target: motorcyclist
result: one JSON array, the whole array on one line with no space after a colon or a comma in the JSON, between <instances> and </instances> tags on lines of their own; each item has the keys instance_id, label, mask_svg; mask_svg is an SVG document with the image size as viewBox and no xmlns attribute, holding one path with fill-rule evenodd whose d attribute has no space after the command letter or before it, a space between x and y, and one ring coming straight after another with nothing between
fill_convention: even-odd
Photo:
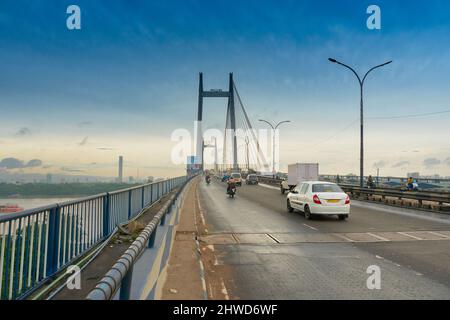
<instances>
[{"instance_id":1,"label":"motorcyclist","mask_svg":"<svg viewBox=\"0 0 450 320\"><path fill-rule=\"evenodd\" d=\"M227 181L227 194L229 193L232 188L236 188L236 180L232 177L230 177Z\"/></svg>"},{"instance_id":2,"label":"motorcyclist","mask_svg":"<svg viewBox=\"0 0 450 320\"><path fill-rule=\"evenodd\" d=\"M208 171L205 176L205 181L206 183L210 183L211 179L211 177Z\"/></svg>"},{"instance_id":3,"label":"motorcyclist","mask_svg":"<svg viewBox=\"0 0 450 320\"><path fill-rule=\"evenodd\" d=\"M413 190L414 188L414 184L413 186L414 180L412 177L409 177L407 180L407 189L409 190Z\"/></svg>"}]
</instances>

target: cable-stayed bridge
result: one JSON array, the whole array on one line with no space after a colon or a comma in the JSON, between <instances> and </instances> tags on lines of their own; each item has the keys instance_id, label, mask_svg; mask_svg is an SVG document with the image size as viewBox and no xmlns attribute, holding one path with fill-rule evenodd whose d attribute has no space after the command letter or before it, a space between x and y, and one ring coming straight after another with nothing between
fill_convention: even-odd
<instances>
[{"instance_id":1,"label":"cable-stayed bridge","mask_svg":"<svg viewBox=\"0 0 450 320\"><path fill-rule=\"evenodd\" d=\"M200 74L197 116L197 156L203 164L204 148L215 148L215 175L211 184L207 184L202 175L182 176L153 183L28 210L20 213L0 215L0 300L31 299L153 300L163 299L448 299L450 294L450 196L448 192L427 191L412 192L386 187L368 188L355 186L331 176L320 176L322 182L338 182L351 200L349 219L342 221L331 215L306 215L303 210L290 207L287 197L280 192L280 181L271 177L259 176L259 185L241 185L234 199L228 198L220 171L270 167L259 136L255 134L252 120L243 103L231 73L227 90L203 90L203 74ZM217 140L207 143L203 140L202 127L205 98L223 98L227 100L224 125L223 148L219 151ZM299 204L307 190L303 188L294 189ZM247 146L245 154L238 152L239 136Z\"/></svg>"}]
</instances>

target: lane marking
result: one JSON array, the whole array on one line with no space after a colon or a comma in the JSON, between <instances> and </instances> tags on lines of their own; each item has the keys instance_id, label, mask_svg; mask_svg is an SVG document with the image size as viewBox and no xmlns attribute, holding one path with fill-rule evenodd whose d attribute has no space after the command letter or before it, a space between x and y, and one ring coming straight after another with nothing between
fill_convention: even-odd
<instances>
[{"instance_id":1,"label":"lane marking","mask_svg":"<svg viewBox=\"0 0 450 320\"><path fill-rule=\"evenodd\" d=\"M437 232L432 231L428 231L428 233L441 237L445 239L450 239L450 236L445 235Z\"/></svg>"},{"instance_id":2,"label":"lane marking","mask_svg":"<svg viewBox=\"0 0 450 320\"><path fill-rule=\"evenodd\" d=\"M334 233L334 235L343 239L349 242L355 242L355 241L341 234L336 233L335 235Z\"/></svg>"},{"instance_id":3,"label":"lane marking","mask_svg":"<svg viewBox=\"0 0 450 320\"><path fill-rule=\"evenodd\" d=\"M222 290L221 290L224 295L225 299L225 300L229 300L229 297L227 289L223 280L223 278L221 278L221 284Z\"/></svg>"},{"instance_id":4,"label":"lane marking","mask_svg":"<svg viewBox=\"0 0 450 320\"><path fill-rule=\"evenodd\" d=\"M376 238L382 241L386 241L387 242L392 241L388 239L378 235L368 232L366 234Z\"/></svg>"},{"instance_id":5,"label":"lane marking","mask_svg":"<svg viewBox=\"0 0 450 320\"><path fill-rule=\"evenodd\" d=\"M424 240L424 239L408 234L405 232L397 232L398 234L412 238L416 240Z\"/></svg>"},{"instance_id":6,"label":"lane marking","mask_svg":"<svg viewBox=\"0 0 450 320\"><path fill-rule=\"evenodd\" d=\"M198 240L198 237L196 237L195 241L197 249L198 254L197 254L200 270L200 276L202 287L203 292L204 300L208 300L208 292L205 277L205 271L201 256L200 244ZM195 186L194 197L196 201L194 202L194 223L197 235L199 234L199 232L197 222L197 210L200 211L200 202L198 192L198 182Z\"/></svg>"},{"instance_id":7,"label":"lane marking","mask_svg":"<svg viewBox=\"0 0 450 320\"><path fill-rule=\"evenodd\" d=\"M199 211L200 216L202 223L203 226L206 226L205 220L203 212L203 209L200 203L200 201L198 193L198 189L196 189L196 193L197 203Z\"/></svg>"},{"instance_id":8,"label":"lane marking","mask_svg":"<svg viewBox=\"0 0 450 320\"><path fill-rule=\"evenodd\" d=\"M273 186L260 183L258 185L262 187L270 189L277 190L279 191L280 189L280 187L277 187Z\"/></svg>"},{"instance_id":9,"label":"lane marking","mask_svg":"<svg viewBox=\"0 0 450 320\"><path fill-rule=\"evenodd\" d=\"M318 231L318 229L305 223L303 223L303 225L313 230Z\"/></svg>"},{"instance_id":10,"label":"lane marking","mask_svg":"<svg viewBox=\"0 0 450 320\"><path fill-rule=\"evenodd\" d=\"M209 294L212 300L214 300L213 291L211 285L212 284L208 284L209 292Z\"/></svg>"}]
</instances>

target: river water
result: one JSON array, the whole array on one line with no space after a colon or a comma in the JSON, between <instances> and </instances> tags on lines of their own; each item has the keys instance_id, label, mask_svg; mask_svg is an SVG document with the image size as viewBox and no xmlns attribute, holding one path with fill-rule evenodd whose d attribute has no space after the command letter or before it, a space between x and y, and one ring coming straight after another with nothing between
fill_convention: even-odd
<instances>
[{"instance_id":1,"label":"river water","mask_svg":"<svg viewBox=\"0 0 450 320\"><path fill-rule=\"evenodd\" d=\"M0 205L12 204L17 205L25 210L44 206L52 204L59 203L72 200L79 198L80 197L72 198L68 198L60 197L58 198L10 198L6 199L2 198L0 200Z\"/></svg>"}]
</instances>

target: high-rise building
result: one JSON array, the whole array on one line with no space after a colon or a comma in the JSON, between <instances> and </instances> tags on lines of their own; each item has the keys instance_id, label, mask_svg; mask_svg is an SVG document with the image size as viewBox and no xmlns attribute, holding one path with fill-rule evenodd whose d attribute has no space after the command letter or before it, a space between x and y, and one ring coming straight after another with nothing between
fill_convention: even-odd
<instances>
[{"instance_id":1,"label":"high-rise building","mask_svg":"<svg viewBox=\"0 0 450 320\"><path fill-rule=\"evenodd\" d=\"M118 178L118 182L121 183L123 182L123 156L119 156L119 165Z\"/></svg>"}]
</instances>

